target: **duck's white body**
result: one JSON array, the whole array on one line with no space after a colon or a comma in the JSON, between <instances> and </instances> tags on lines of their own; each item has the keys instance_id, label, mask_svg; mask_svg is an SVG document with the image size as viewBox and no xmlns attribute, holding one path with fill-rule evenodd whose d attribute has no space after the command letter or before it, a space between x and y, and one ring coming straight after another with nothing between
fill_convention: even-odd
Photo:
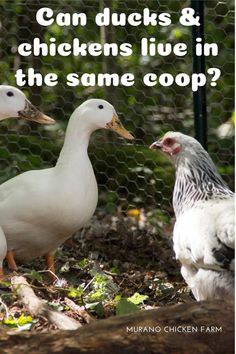
<instances>
[{"instance_id":1,"label":"duck's white body","mask_svg":"<svg viewBox=\"0 0 236 354\"><path fill-rule=\"evenodd\" d=\"M0 224L6 236L8 250L12 250L16 258L26 261L52 252L75 232L85 225L92 216L96 208L98 197L97 184L91 163L88 156L87 149L91 133L98 128L105 128L111 121L115 113L114 109L108 102L101 100L91 100L80 106L72 115L68 125L64 144L55 168L27 172L8 181L0 186ZM104 106L104 113L98 110Z\"/></svg>"},{"instance_id":2,"label":"duck's white body","mask_svg":"<svg viewBox=\"0 0 236 354\"><path fill-rule=\"evenodd\" d=\"M30 260L53 251L62 243L74 233L86 224L92 216L96 208L98 196L97 185L93 170L86 151L85 151L78 156L74 156L73 163L74 163L73 174L67 168L67 164L44 170L27 172L4 184L0 188L0 221L7 239L8 249L14 251L15 257L24 260ZM16 190L16 184L22 187ZM72 162L72 156L69 161Z\"/></svg>"},{"instance_id":3,"label":"duck's white body","mask_svg":"<svg viewBox=\"0 0 236 354\"><path fill-rule=\"evenodd\" d=\"M0 230L0 268L2 268L2 263L5 257L6 257L7 249L7 244L4 232L3 231L1 227ZM2 270L0 274L1 276L2 274Z\"/></svg>"}]
</instances>

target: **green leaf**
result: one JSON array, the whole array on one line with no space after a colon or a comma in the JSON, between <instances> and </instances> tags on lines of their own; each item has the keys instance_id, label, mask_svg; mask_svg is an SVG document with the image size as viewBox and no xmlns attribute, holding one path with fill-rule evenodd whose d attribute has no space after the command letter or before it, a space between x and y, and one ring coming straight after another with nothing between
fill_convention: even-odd
<instances>
[{"instance_id":1,"label":"green leaf","mask_svg":"<svg viewBox=\"0 0 236 354\"><path fill-rule=\"evenodd\" d=\"M99 302L89 303L88 302L85 306L85 308L91 310L95 311L95 312L99 318L105 317L104 316L105 313L103 305L101 301L97 301Z\"/></svg>"},{"instance_id":2,"label":"green leaf","mask_svg":"<svg viewBox=\"0 0 236 354\"><path fill-rule=\"evenodd\" d=\"M100 318L104 317L105 312L104 309L102 302L99 302L94 308L95 311L98 317Z\"/></svg>"},{"instance_id":3,"label":"green leaf","mask_svg":"<svg viewBox=\"0 0 236 354\"><path fill-rule=\"evenodd\" d=\"M86 268L87 267L89 263L89 259L87 258L85 258L81 260L78 262L79 267L82 269Z\"/></svg>"},{"instance_id":4,"label":"green leaf","mask_svg":"<svg viewBox=\"0 0 236 354\"><path fill-rule=\"evenodd\" d=\"M2 321L2 323L12 328L16 328L21 327L27 324L32 324L33 322L33 320L31 316L25 316L24 314L20 314L22 315L18 318L14 318L11 316L10 316Z\"/></svg>"},{"instance_id":5,"label":"green leaf","mask_svg":"<svg viewBox=\"0 0 236 354\"><path fill-rule=\"evenodd\" d=\"M231 116L230 119L232 125L234 126L235 124L235 112L233 111Z\"/></svg>"},{"instance_id":6,"label":"green leaf","mask_svg":"<svg viewBox=\"0 0 236 354\"><path fill-rule=\"evenodd\" d=\"M22 315L18 318L18 323L20 326L24 325L28 323L32 323L33 321L32 317L30 315L26 316L24 314L20 314Z\"/></svg>"},{"instance_id":7,"label":"green leaf","mask_svg":"<svg viewBox=\"0 0 236 354\"><path fill-rule=\"evenodd\" d=\"M9 317L5 319L1 322L4 322L2 323L10 327L17 327L17 320L13 318L10 316Z\"/></svg>"},{"instance_id":8,"label":"green leaf","mask_svg":"<svg viewBox=\"0 0 236 354\"><path fill-rule=\"evenodd\" d=\"M138 306L131 302L126 299L122 298L124 299L120 298L122 299L117 303L116 310L116 314L119 315L124 315L137 312L139 310Z\"/></svg>"},{"instance_id":9,"label":"green leaf","mask_svg":"<svg viewBox=\"0 0 236 354\"><path fill-rule=\"evenodd\" d=\"M32 280L38 280L36 281L42 282L43 280L42 275L36 271L34 270L32 270L27 276Z\"/></svg>"},{"instance_id":10,"label":"green leaf","mask_svg":"<svg viewBox=\"0 0 236 354\"><path fill-rule=\"evenodd\" d=\"M81 287L76 288L70 287L67 293L67 296L71 298L81 298L83 294L83 288Z\"/></svg>"},{"instance_id":11,"label":"green leaf","mask_svg":"<svg viewBox=\"0 0 236 354\"><path fill-rule=\"evenodd\" d=\"M179 39L181 38L183 33L180 28L177 28L172 31L174 38L178 40Z\"/></svg>"},{"instance_id":12,"label":"green leaf","mask_svg":"<svg viewBox=\"0 0 236 354\"><path fill-rule=\"evenodd\" d=\"M103 299L104 297L104 295L102 291L98 289L99 290L93 291L95 292L90 293L88 297L89 301L99 301Z\"/></svg>"},{"instance_id":13,"label":"green leaf","mask_svg":"<svg viewBox=\"0 0 236 354\"><path fill-rule=\"evenodd\" d=\"M107 290L108 283L109 281L106 275L105 275L98 273L97 273L94 278L92 284L92 285L95 291L96 290L102 290L100 291L106 292Z\"/></svg>"},{"instance_id":14,"label":"green leaf","mask_svg":"<svg viewBox=\"0 0 236 354\"><path fill-rule=\"evenodd\" d=\"M9 281L1 280L0 279L0 283L2 286L9 287L11 286L11 283Z\"/></svg>"},{"instance_id":15,"label":"green leaf","mask_svg":"<svg viewBox=\"0 0 236 354\"><path fill-rule=\"evenodd\" d=\"M134 293L131 297L127 298L128 301L136 305L138 305L142 303L149 298L148 297L147 295L142 295L138 293Z\"/></svg>"},{"instance_id":16,"label":"green leaf","mask_svg":"<svg viewBox=\"0 0 236 354\"><path fill-rule=\"evenodd\" d=\"M122 298L120 294L117 294L114 299L115 302L119 302L121 299Z\"/></svg>"},{"instance_id":17,"label":"green leaf","mask_svg":"<svg viewBox=\"0 0 236 354\"><path fill-rule=\"evenodd\" d=\"M113 265L111 269L111 272L115 274L119 274L120 272L120 271L118 267L119 266Z\"/></svg>"}]
</instances>

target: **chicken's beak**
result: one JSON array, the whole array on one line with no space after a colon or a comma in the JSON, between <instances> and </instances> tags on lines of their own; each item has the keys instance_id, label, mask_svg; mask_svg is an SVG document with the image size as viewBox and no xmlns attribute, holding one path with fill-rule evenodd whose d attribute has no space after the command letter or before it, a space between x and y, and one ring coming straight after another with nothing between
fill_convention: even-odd
<instances>
[{"instance_id":1,"label":"chicken's beak","mask_svg":"<svg viewBox=\"0 0 236 354\"><path fill-rule=\"evenodd\" d=\"M151 149L161 149L162 147L162 140L161 139L157 141L156 141L148 147Z\"/></svg>"},{"instance_id":2,"label":"chicken's beak","mask_svg":"<svg viewBox=\"0 0 236 354\"><path fill-rule=\"evenodd\" d=\"M107 128L108 128L114 131L120 135L121 136L127 139L131 140L135 139L134 138L124 127L120 121L117 115L114 112L112 120L108 123L106 124Z\"/></svg>"},{"instance_id":3,"label":"chicken's beak","mask_svg":"<svg viewBox=\"0 0 236 354\"><path fill-rule=\"evenodd\" d=\"M49 117L38 110L31 102L26 99L25 102L25 108L22 110L18 112L18 117L28 120L34 121L41 124L55 124L55 120Z\"/></svg>"}]
</instances>

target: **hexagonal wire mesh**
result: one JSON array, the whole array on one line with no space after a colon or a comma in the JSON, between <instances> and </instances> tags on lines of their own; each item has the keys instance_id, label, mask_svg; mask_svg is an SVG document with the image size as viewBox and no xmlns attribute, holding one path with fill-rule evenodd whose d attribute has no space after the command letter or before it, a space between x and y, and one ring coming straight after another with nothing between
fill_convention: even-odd
<instances>
[{"instance_id":1,"label":"hexagonal wire mesh","mask_svg":"<svg viewBox=\"0 0 236 354\"><path fill-rule=\"evenodd\" d=\"M100 0L86 1L61 0L53 1L12 1L2 0L0 5L1 27L0 39L1 43L0 61L1 83L15 85L14 72L20 68L26 70L30 66L43 74L54 72L58 74L59 84L51 89L47 86L26 88L32 102L60 122L56 127L45 127L21 121L11 120L3 122L0 127L1 140L0 149L0 183L25 170L43 168L54 165L62 145L65 128L68 120L75 107L90 97L105 98L115 106L124 124L137 137L134 145L128 143L114 134L104 131L92 135L89 151L99 185L100 195L99 203L100 207L112 212L119 206L124 210L132 206L154 207L171 216L171 199L174 176L172 167L168 160L159 154L148 150L148 145L158 136L169 130L176 130L194 136L192 91L188 88L174 85L170 87L145 87L142 82L142 75L149 72L161 73L168 72L174 75L180 72L192 73L192 54L178 58L173 55L142 58L139 53L140 40L144 37L155 37L158 42L185 42L191 51L191 28L178 25L178 16L182 8L190 6L190 2L168 1L121 0L117 1ZM221 69L221 76L216 87L207 86L208 136L210 153L227 183L233 188L233 157L234 145L232 137L233 97L233 30L234 26L233 1L214 1L205 1L205 42L216 42L219 46L219 56L206 58L206 67L217 67ZM40 37L42 41L48 43L50 37L56 38L56 43L71 42L73 38L78 38L85 43L92 41L101 42L102 35L104 41L121 43L128 42L133 45L134 53L131 57L78 57L70 56L22 57L17 54L17 46L22 42L32 43L34 37ZM106 6L117 12L141 12L147 6L154 12L169 12L172 17L172 25L165 27L138 26L108 27L99 32L94 22L94 17L102 6ZM132 72L136 78L134 87L81 87L71 88L66 85L66 74L72 72L80 74L87 72L102 72L119 73ZM85 27L59 27L55 22L47 28L40 26L35 19L36 10L44 6L50 6L56 15L59 12L86 12L89 24Z\"/></svg>"}]
</instances>

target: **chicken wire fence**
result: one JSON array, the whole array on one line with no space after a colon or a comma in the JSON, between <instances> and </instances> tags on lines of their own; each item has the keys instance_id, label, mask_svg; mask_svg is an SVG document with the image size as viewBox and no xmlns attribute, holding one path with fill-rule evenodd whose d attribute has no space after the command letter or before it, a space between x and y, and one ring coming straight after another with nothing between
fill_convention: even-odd
<instances>
[{"instance_id":1,"label":"chicken wire fence","mask_svg":"<svg viewBox=\"0 0 236 354\"><path fill-rule=\"evenodd\" d=\"M174 172L171 163L160 153L151 151L147 148L157 137L170 130L179 131L194 136L193 103L192 93L189 87L180 87L176 85L164 88L159 86L147 87L143 85L142 77L145 73L152 72L159 74L167 72L174 76L181 72L192 73L192 54L183 57L169 56L140 57L139 48L141 37L155 37L157 42L169 42L173 44L184 41L191 51L191 28L178 25L178 17L182 8L191 6L190 1L100 0L83 1L77 0L38 1L0 0L0 63L1 83L15 85L14 72L20 68L26 70L31 67L45 75L49 72L56 72L60 83L54 87L25 87L24 91L33 103L46 113L56 119L58 123L54 126L42 126L32 123L14 120L2 121L0 127L0 183L26 170L50 167L55 164L63 143L65 129L70 115L77 106L87 99L93 97L106 99L114 105L124 125L136 138L134 143L130 143L110 132L104 131L96 132L91 138L89 152L99 186L99 207L114 213L118 208L125 211L129 208L153 208L169 217L172 213L171 201L174 179ZM218 43L219 49L219 56L205 58L206 67L216 67L222 71L216 87L207 86L208 140L210 154L227 183L233 188L234 143L233 138L233 83L234 57L233 44L234 22L234 1L213 1L205 1L205 41ZM50 57L22 57L17 54L17 46L23 42L32 43L34 37L38 37L44 42L49 43L50 37L55 37L56 43L69 42L78 37L83 43L105 41L119 44L127 42L132 44L134 52L131 57L91 57L60 56ZM112 11L129 13L142 12L145 7L156 13L167 12L171 14L172 23L169 27L137 26L113 27L109 26L99 31L94 22L95 15L103 7L109 7ZM135 85L131 87L70 87L66 85L66 75L73 71L80 75L85 72L98 73L102 72L122 74L129 71L135 75ZM54 22L50 27L42 27L36 21L35 16L38 9L45 6L50 7L56 15L59 11L72 13L85 12L89 24L85 27L76 26L60 27Z\"/></svg>"}]
</instances>

